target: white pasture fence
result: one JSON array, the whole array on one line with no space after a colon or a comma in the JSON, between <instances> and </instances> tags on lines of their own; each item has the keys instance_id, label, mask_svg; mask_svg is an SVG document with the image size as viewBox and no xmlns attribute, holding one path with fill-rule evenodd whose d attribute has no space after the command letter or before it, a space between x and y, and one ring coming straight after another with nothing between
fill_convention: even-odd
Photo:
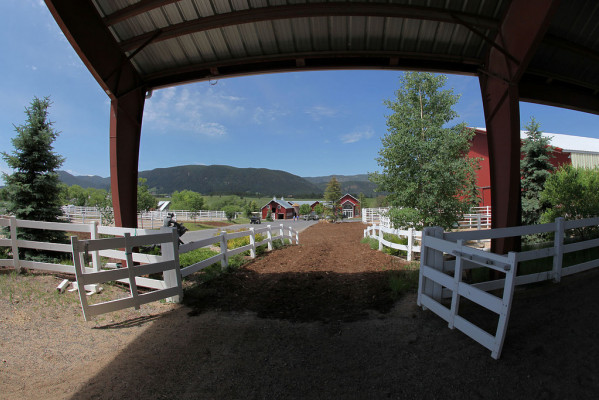
<instances>
[{"instance_id":1,"label":"white pasture fence","mask_svg":"<svg viewBox=\"0 0 599 400\"><path fill-rule=\"evenodd\" d=\"M457 328L464 333L491 351L492 357L496 359L500 357L507 327L512 301L514 286L552 279L556 282L560 282L561 277L599 267L599 259L595 259L567 267L562 267L564 254L599 247L599 239L586 240L568 244L564 243L568 230L584 227L595 227L599 225L599 218L567 221L559 217L554 223L477 231L445 232L440 228L425 228L422 239L422 252L418 293L418 305L429 309L448 322L450 329ZM519 252L511 252L507 255L494 254L473 248L466 244L471 241L520 236L550 232L554 234L553 247ZM499 318L496 333L492 335L458 315L460 297L465 297L477 304L497 314ZM473 284L463 282L462 272L474 268L488 268L505 274L505 278ZM552 270L517 276L518 263L547 257L553 257ZM486 292L503 288L503 295L499 297ZM452 298L450 309L441 303L442 298Z\"/></svg>"},{"instance_id":2,"label":"white pasture fence","mask_svg":"<svg viewBox=\"0 0 599 400\"><path fill-rule=\"evenodd\" d=\"M491 229L491 206L485 206L483 207L473 207L470 213L464 214L463 219L458 222L458 228L463 229L475 229L479 230L484 229Z\"/></svg>"},{"instance_id":3,"label":"white pasture fence","mask_svg":"<svg viewBox=\"0 0 599 400\"><path fill-rule=\"evenodd\" d=\"M209 210L201 210L194 212L186 210L170 210L168 211L155 211L139 212L137 215L138 226L143 228L156 229L162 226L162 223L169 213L174 213L178 222L222 221L227 219L225 211ZM75 223L87 223L97 221L102 225L105 221L100 209L96 207L86 207L69 205L62 207L64 218L68 221ZM235 218L239 217L242 213L237 213Z\"/></svg>"},{"instance_id":4,"label":"white pasture fence","mask_svg":"<svg viewBox=\"0 0 599 400\"><path fill-rule=\"evenodd\" d=\"M223 269L228 267L230 257L249 250L251 258L256 258L256 247L266 244L269 251L273 249L273 241L279 239L283 241L287 239L292 243L299 244L299 233L291 227L286 228L282 223L279 227L272 227L271 225L261 228L250 228L246 231L235 232L229 233L223 230L219 235L209 238L193 242L182 244L179 248L179 254L186 253L200 248L207 247L218 244L220 247L220 253L214 256L194 264L181 269L181 276L185 277L193 273L201 270L215 263L220 262ZM236 238L249 236L250 244L232 249L228 249L228 241ZM266 238L257 243L256 238L260 234L266 234Z\"/></svg>"},{"instance_id":5,"label":"white pasture fence","mask_svg":"<svg viewBox=\"0 0 599 400\"><path fill-rule=\"evenodd\" d=\"M92 316L131 307L138 309L141 304L168 298L171 302L179 302L183 295L177 248L179 238L175 228L164 228L167 232L140 236L132 236L126 232L124 237L78 241L76 236L71 237L71 243L78 289L84 318L87 322ZM97 285L109 281L127 281L131 293L129 297L93 304L88 303L85 285ZM126 268L87 272L86 266L89 252L96 252L109 250L123 247L126 257ZM134 265L133 256L133 247L162 244L162 256L156 257L157 261L153 263L138 265ZM138 293L136 280L143 275L149 275L162 272L163 276L164 288L145 293Z\"/></svg>"},{"instance_id":6,"label":"white pasture fence","mask_svg":"<svg viewBox=\"0 0 599 400\"><path fill-rule=\"evenodd\" d=\"M9 227L10 238L0 238L0 247L10 247L13 258L0 259L0 267L12 267L19 272L24 268L61 273L68 273L77 276L79 287L95 291L99 282L113 280L130 285L131 294L130 300L114 305L106 305L89 307L82 302L82 308L86 319L90 316L116 309L123 305L136 307L147 302L167 297L176 301L181 292L175 294L174 283L181 289L181 278L220 261L223 269L228 267L230 257L248 250L252 258L256 258L256 246L267 245L268 250L273 250L273 241L278 239L299 244L299 233L291 227L286 228L283 224L277 227L269 226L238 232L223 232L215 237L185 244L173 246L170 239L175 228L163 227L159 230L99 226L96 221L86 224L57 223L23 220L10 217L0 219L0 227ZM66 232L81 232L90 234L90 240L78 240L75 248L72 244L40 242L17 239L17 228L25 228L51 230ZM74 265L70 265L23 260L19 259L19 248L46 250L71 254ZM179 254L219 243L220 254L180 270L179 269ZM162 243L161 256L132 252L133 247L142 246L146 244ZM251 244L228 250L228 240L248 235ZM124 261L120 264L128 268L117 268L101 261L101 257ZM137 286L152 289L161 293L136 295ZM82 252L89 254L91 258L91 263L81 261L78 255ZM163 272L163 279L157 279L144 276L156 272ZM267 238L256 242L257 234L265 234ZM131 269L132 262L142 264ZM100 235L117 237L99 239ZM176 267L171 261L176 260ZM80 275L83 282L79 283Z\"/></svg>"},{"instance_id":7,"label":"white pasture fence","mask_svg":"<svg viewBox=\"0 0 599 400\"><path fill-rule=\"evenodd\" d=\"M421 240L422 236L422 232L410 228L407 230L402 230L381 226L374 225L367 227L364 231L364 237L367 237L375 239L379 241L379 251L383 251L383 247L387 247L408 252L407 253L407 261L411 261L414 257L414 253L420 253L421 249L421 246L416 244L417 240ZM407 245L400 244L389 241L384 238L385 233L397 236L399 238L406 237L408 241Z\"/></svg>"},{"instance_id":8,"label":"white pasture fence","mask_svg":"<svg viewBox=\"0 0 599 400\"><path fill-rule=\"evenodd\" d=\"M363 208L362 211L362 222L367 223L380 223L381 221L381 216L383 216L388 212L389 208Z\"/></svg>"}]
</instances>

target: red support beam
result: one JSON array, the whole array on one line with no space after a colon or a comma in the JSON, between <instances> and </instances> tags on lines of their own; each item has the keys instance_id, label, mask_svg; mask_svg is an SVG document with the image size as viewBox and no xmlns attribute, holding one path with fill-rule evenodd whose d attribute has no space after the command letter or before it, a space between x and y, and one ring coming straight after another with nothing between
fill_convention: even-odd
<instances>
[{"instance_id":1,"label":"red support beam","mask_svg":"<svg viewBox=\"0 0 599 400\"><path fill-rule=\"evenodd\" d=\"M136 90L111 101L110 124L110 160L111 188L115 220L115 225L125 227L137 227L137 194L138 164L141 129L145 96L145 90Z\"/></svg>"},{"instance_id":2,"label":"red support beam","mask_svg":"<svg viewBox=\"0 0 599 400\"><path fill-rule=\"evenodd\" d=\"M488 139L492 194L492 228L516 226L521 225L520 182L520 125L518 84L546 31L558 5L558 0L513 0L508 7L500 26L499 32L494 40L495 46L490 47L487 57L485 67L479 74ZM498 253L506 253L513 250L519 250L520 244L519 238L493 239L491 250Z\"/></svg>"}]
</instances>

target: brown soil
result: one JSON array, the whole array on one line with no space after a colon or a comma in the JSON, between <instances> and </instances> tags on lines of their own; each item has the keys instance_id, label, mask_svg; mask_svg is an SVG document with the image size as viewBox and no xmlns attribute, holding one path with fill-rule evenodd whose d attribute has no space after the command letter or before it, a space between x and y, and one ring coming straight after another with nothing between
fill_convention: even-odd
<instances>
[{"instance_id":1,"label":"brown soil","mask_svg":"<svg viewBox=\"0 0 599 400\"><path fill-rule=\"evenodd\" d=\"M408 293L394 302L388 286L389 275L403 269L402 263L359 243L363 226L356 224L317 224L300 235L301 245L278 250L225 277L193 289L197 296L192 307L159 303L142 306L141 311L127 310L98 317L92 322L83 322L76 293L53 294L59 279L46 275L0 276L0 399L72 398L77 399L361 399L477 398L594 399L599 391L599 274L597 270L564 279L560 284L547 283L517 290L502 358L494 361L488 351L461 333L447 328L445 321L416 307L414 293ZM124 292L120 287L105 286L112 295ZM464 312L474 315L466 303Z\"/></svg>"}]
</instances>

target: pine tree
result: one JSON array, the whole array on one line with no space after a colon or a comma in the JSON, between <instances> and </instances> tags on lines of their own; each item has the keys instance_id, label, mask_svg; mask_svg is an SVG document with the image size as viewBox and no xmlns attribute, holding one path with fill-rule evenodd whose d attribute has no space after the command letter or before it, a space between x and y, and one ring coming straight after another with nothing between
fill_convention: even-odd
<instances>
[{"instance_id":1,"label":"pine tree","mask_svg":"<svg viewBox=\"0 0 599 400\"><path fill-rule=\"evenodd\" d=\"M15 149L12 153L2 152L2 156L9 167L14 171L11 175L3 173L8 200L7 212L15 215L17 219L57 222L62 214L60 206L60 182L58 177L57 170L64 162L64 158L54 152L52 144L59 134L52 127L53 123L48 120L48 109L51 103L49 98L39 99L35 97L30 106L25 111L27 118L26 124L15 127L17 134L12 143ZM47 242L64 242L66 238L62 232L36 229L19 229L18 235L20 239ZM23 255L30 258L38 256L42 252L28 251Z\"/></svg>"},{"instance_id":2,"label":"pine tree","mask_svg":"<svg viewBox=\"0 0 599 400\"><path fill-rule=\"evenodd\" d=\"M325 190L324 196L326 201L330 203L331 207L327 209L331 211L329 215L334 219L332 220L337 220L340 216L340 210L339 201L342 195L341 188L340 184L334 176L333 176L329 182Z\"/></svg>"},{"instance_id":3,"label":"pine tree","mask_svg":"<svg viewBox=\"0 0 599 400\"><path fill-rule=\"evenodd\" d=\"M522 224L527 225L538 224L540 220L541 215L547 207L547 204L543 204L540 198L547 179L551 174L554 168L550 161L552 154L553 148L550 144L551 139L547 137L543 137L540 128L540 124L536 122L534 116L526 127L527 133L527 137L523 140L521 149L523 156L520 163L521 175L521 184Z\"/></svg>"},{"instance_id":4,"label":"pine tree","mask_svg":"<svg viewBox=\"0 0 599 400\"><path fill-rule=\"evenodd\" d=\"M450 127L445 127L459 115L452 109L460 98L450 90L442 90L447 78L443 75L435 75L428 73L413 72L404 74L400 79L400 88L396 93L396 98L384 102L393 113L387 117L388 132L382 139L382 145L377 162L383 171L369 175L370 179L378 186L377 191L388 192L387 198L391 206L390 217L396 227L407 227L440 226L447 229L452 227L469 208L477 203L478 195L475 183L478 160L467 158L474 132L463 123Z\"/></svg>"}]
</instances>

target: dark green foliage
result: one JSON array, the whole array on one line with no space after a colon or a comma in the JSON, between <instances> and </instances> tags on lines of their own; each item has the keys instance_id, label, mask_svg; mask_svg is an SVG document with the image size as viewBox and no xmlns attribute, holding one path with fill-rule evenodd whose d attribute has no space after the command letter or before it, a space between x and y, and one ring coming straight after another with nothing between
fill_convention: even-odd
<instances>
[{"instance_id":1,"label":"dark green foliage","mask_svg":"<svg viewBox=\"0 0 599 400\"><path fill-rule=\"evenodd\" d=\"M234 218L235 220L235 216L238 209L237 207L230 205L223 207L223 211L224 211L228 221L233 221Z\"/></svg>"},{"instance_id":2,"label":"dark green foliage","mask_svg":"<svg viewBox=\"0 0 599 400\"><path fill-rule=\"evenodd\" d=\"M10 154L4 151L1 156L13 171L11 175L3 174L8 199L7 211L20 219L41 221L58 222L62 212L60 206L60 192L58 175L56 171L64 162L64 158L53 151L53 143L59 134L52 127L52 122L48 121L48 109L51 104L49 98L40 99L35 98L26 110L27 120L25 124L20 126L15 126L17 136L11 140L15 150ZM18 235L20 239L47 242L65 242L67 237L61 232L51 230L29 229L20 229ZM44 259L43 253L33 250L29 250L24 253L29 258Z\"/></svg>"},{"instance_id":3,"label":"dark green foliage","mask_svg":"<svg viewBox=\"0 0 599 400\"><path fill-rule=\"evenodd\" d=\"M368 180L368 174L360 174L356 175L334 175L340 185L342 194L348 193L355 195L362 192L371 197L375 197L376 185ZM305 177L303 178L319 187L322 194L333 176L332 174L327 176L311 177Z\"/></svg>"},{"instance_id":4,"label":"dark green foliage","mask_svg":"<svg viewBox=\"0 0 599 400\"><path fill-rule=\"evenodd\" d=\"M406 245L408 244L408 237L399 237L395 235L384 233L383 237L386 241L397 244ZM395 256L407 256L407 252L403 250L394 249L389 247L383 246L383 252Z\"/></svg>"},{"instance_id":5,"label":"dark green foliage","mask_svg":"<svg viewBox=\"0 0 599 400\"><path fill-rule=\"evenodd\" d=\"M562 217L568 220L589 218L599 216L599 170L590 170L565 166L560 168L553 174L548 177L545 183L545 188L540 197L541 201L547 204L547 208L541 217L541 222L552 222L558 217ZM595 227L573 229L571 233L574 237L583 238L596 237L599 230Z\"/></svg>"},{"instance_id":6,"label":"dark green foliage","mask_svg":"<svg viewBox=\"0 0 599 400\"><path fill-rule=\"evenodd\" d=\"M188 210L194 212L202 210L204 206L204 200L200 193L195 192L188 190L182 190L173 192L171 200L172 202L171 209L176 210Z\"/></svg>"},{"instance_id":7,"label":"dark green foliage","mask_svg":"<svg viewBox=\"0 0 599 400\"><path fill-rule=\"evenodd\" d=\"M341 187L337 179L333 176L329 182L325 191L324 195L325 199L329 204L325 209L325 215L332 217L333 222L342 217L342 211L339 202L342 196Z\"/></svg>"},{"instance_id":8,"label":"dark green foliage","mask_svg":"<svg viewBox=\"0 0 599 400\"><path fill-rule=\"evenodd\" d=\"M158 202L154 196L150 192L147 184L147 180L143 178L138 178L137 199L137 212L145 211L156 208Z\"/></svg>"},{"instance_id":9,"label":"dark green foliage","mask_svg":"<svg viewBox=\"0 0 599 400\"><path fill-rule=\"evenodd\" d=\"M529 125L526 126L527 134L527 138L523 140L521 149L524 156L520 162L521 178L522 225L531 225L539 223L541 215L549 204L541 202L540 195L544 188L545 182L550 175L554 168L550 161L553 149L550 145L550 138L543 137L540 130L540 126L532 117Z\"/></svg>"},{"instance_id":10,"label":"dark green foliage","mask_svg":"<svg viewBox=\"0 0 599 400\"><path fill-rule=\"evenodd\" d=\"M205 195L212 194L260 195L273 196L271 195L319 197L322 192L317 186L300 177L284 171L259 168L237 168L229 166L219 165L204 166L198 165L187 165L139 172L140 177L147 178L149 186L161 193L171 193L177 190L191 190Z\"/></svg>"},{"instance_id":11,"label":"dark green foliage","mask_svg":"<svg viewBox=\"0 0 599 400\"><path fill-rule=\"evenodd\" d=\"M371 174L371 180L378 184L378 190L388 192L387 199L392 207L416 209L419 216L413 220L411 224L420 227L437 225L449 230L469 208L477 203L478 197L475 183L478 160L468 158L467 154L470 148L474 132L463 123L450 127L445 127L459 115L452 109L460 98L450 90L442 90L446 80L446 76L415 72L404 74L400 80L401 86L396 93L396 98L385 102L392 112L387 118L388 133L382 138L383 148L379 151L378 164L383 170L379 173ZM398 228L403 226L393 221Z\"/></svg>"},{"instance_id":12,"label":"dark green foliage","mask_svg":"<svg viewBox=\"0 0 599 400\"><path fill-rule=\"evenodd\" d=\"M311 213L311 208L309 204L302 204L299 209L300 216L301 215L306 215Z\"/></svg>"}]
</instances>

